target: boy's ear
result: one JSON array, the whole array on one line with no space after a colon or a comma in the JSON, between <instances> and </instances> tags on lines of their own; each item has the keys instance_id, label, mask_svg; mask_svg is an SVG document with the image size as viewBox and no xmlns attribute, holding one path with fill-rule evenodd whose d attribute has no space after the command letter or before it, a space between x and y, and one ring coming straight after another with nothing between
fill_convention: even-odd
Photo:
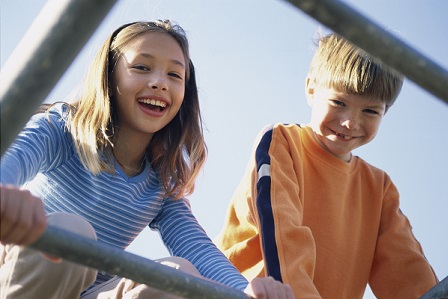
<instances>
[{"instance_id":1,"label":"boy's ear","mask_svg":"<svg viewBox=\"0 0 448 299\"><path fill-rule=\"evenodd\" d=\"M305 82L305 93L308 105L311 106L312 106L315 89L315 79L312 78L308 75Z\"/></svg>"}]
</instances>

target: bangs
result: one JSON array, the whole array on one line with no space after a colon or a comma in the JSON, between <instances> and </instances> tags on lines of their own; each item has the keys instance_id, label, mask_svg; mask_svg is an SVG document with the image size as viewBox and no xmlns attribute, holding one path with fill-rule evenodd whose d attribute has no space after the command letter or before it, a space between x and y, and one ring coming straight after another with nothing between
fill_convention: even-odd
<instances>
[{"instance_id":1,"label":"bangs","mask_svg":"<svg viewBox=\"0 0 448 299\"><path fill-rule=\"evenodd\" d=\"M190 61L189 46L185 33L179 25L166 21L155 21L153 22L135 22L125 25L118 29L112 34L110 46L109 63L109 72L112 72L119 57L127 48L132 41L132 40L141 35L150 32L166 34L174 38L179 45L184 55L186 62ZM186 80L188 80L190 75L189 65L187 63L186 68Z\"/></svg>"},{"instance_id":2,"label":"bangs","mask_svg":"<svg viewBox=\"0 0 448 299\"><path fill-rule=\"evenodd\" d=\"M401 75L378 60L372 57L362 50L337 35L332 35L321 40L318 49L312 62L310 74L316 81L317 84L337 90L344 93L365 96L385 103L387 107L391 106L400 92L403 80Z\"/></svg>"}]
</instances>

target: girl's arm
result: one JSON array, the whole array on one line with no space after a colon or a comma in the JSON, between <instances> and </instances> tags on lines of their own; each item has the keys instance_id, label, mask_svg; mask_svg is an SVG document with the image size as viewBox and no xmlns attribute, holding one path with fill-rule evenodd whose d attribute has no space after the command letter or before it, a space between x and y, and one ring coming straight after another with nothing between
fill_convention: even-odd
<instances>
[{"instance_id":1,"label":"girl's arm","mask_svg":"<svg viewBox=\"0 0 448 299\"><path fill-rule=\"evenodd\" d=\"M290 287L279 282L270 277L266 278L257 278L248 284L248 282L218 249L206 234L192 213L188 202L185 198L176 201L170 200L165 203L162 213L157 218L150 226L159 230L165 244L173 256L179 256L188 260L193 264L204 277L235 288L243 291L250 296L261 299L274 299L276 298L293 299L294 295Z\"/></svg>"},{"instance_id":2,"label":"girl's arm","mask_svg":"<svg viewBox=\"0 0 448 299\"><path fill-rule=\"evenodd\" d=\"M46 114L41 113L33 116L1 159L1 175L0 179L1 197L0 216L1 226L0 243L7 244L27 245L36 241L46 228L46 218L42 201L26 190L22 190L21 186L33 178L40 172L48 169L57 164L61 155L60 146L65 135L60 114L50 113L49 119Z\"/></svg>"},{"instance_id":3,"label":"girl's arm","mask_svg":"<svg viewBox=\"0 0 448 299\"><path fill-rule=\"evenodd\" d=\"M1 159L1 175L0 182L5 185L10 184L17 186L21 186L33 178L40 172L44 172L56 167L69 157L72 153L69 149L69 143L72 142L70 136L65 127L65 122L61 120L62 118L61 112L55 111L50 111L52 112L35 114L19 134L14 142L8 149Z\"/></svg>"},{"instance_id":4,"label":"girl's arm","mask_svg":"<svg viewBox=\"0 0 448 299\"><path fill-rule=\"evenodd\" d=\"M164 205L162 211L150 225L151 228L159 230L163 241L172 255L181 257L186 259L192 263L204 277L241 290L244 290L248 284L246 280L216 247L199 224L191 211L189 203L186 199L181 199L177 200L167 200Z\"/></svg>"}]
</instances>

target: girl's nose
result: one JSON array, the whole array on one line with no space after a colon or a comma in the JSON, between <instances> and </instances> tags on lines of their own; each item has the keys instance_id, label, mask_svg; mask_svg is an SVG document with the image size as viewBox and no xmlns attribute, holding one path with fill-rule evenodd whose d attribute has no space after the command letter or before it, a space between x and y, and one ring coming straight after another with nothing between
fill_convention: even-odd
<instances>
[{"instance_id":1,"label":"girl's nose","mask_svg":"<svg viewBox=\"0 0 448 299\"><path fill-rule=\"evenodd\" d=\"M153 73L149 80L148 84L151 89L158 90L168 90L168 87L167 80L163 74L161 74Z\"/></svg>"}]
</instances>

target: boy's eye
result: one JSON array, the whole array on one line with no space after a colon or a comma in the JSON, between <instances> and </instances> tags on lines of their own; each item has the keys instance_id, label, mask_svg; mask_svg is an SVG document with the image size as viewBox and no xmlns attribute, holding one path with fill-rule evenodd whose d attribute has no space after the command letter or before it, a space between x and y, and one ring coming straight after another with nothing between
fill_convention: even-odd
<instances>
[{"instance_id":1,"label":"boy's eye","mask_svg":"<svg viewBox=\"0 0 448 299\"><path fill-rule=\"evenodd\" d=\"M367 113L372 114L376 114L374 115L380 114L376 111L371 109L365 109L364 111Z\"/></svg>"},{"instance_id":2,"label":"boy's eye","mask_svg":"<svg viewBox=\"0 0 448 299\"><path fill-rule=\"evenodd\" d=\"M342 101L338 100L331 100L332 104L335 106L345 106L345 105Z\"/></svg>"}]
</instances>

